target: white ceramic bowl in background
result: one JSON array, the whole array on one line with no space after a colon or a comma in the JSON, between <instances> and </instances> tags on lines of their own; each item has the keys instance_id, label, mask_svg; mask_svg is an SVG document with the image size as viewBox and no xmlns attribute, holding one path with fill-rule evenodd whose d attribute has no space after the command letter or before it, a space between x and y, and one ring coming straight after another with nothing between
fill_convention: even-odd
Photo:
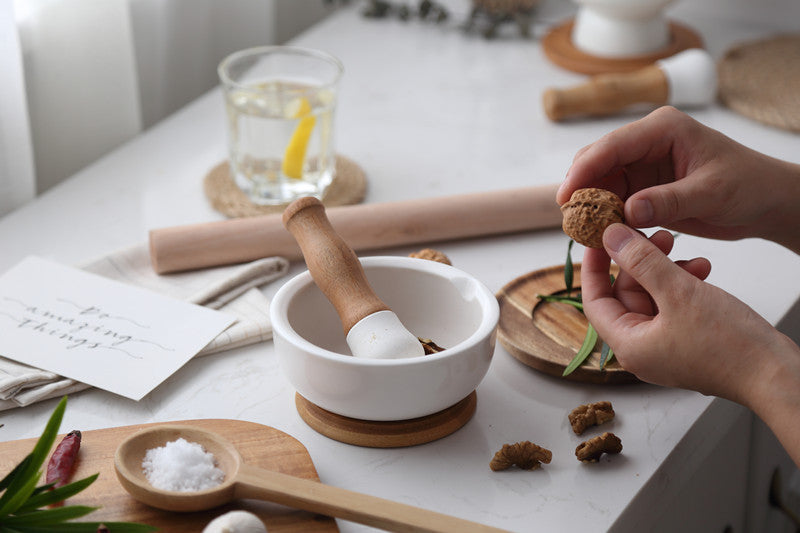
<instances>
[{"instance_id":1,"label":"white ceramic bowl in background","mask_svg":"<svg viewBox=\"0 0 800 533\"><path fill-rule=\"evenodd\" d=\"M323 409L348 417L379 421L402 420L429 415L450 407L469 395L486 375L494 352L499 309L495 296L479 281L457 268L424 259L380 256L361 259L367 278L377 294L399 317L408 330L420 337L431 339L446 350L436 354L405 359L370 359L353 357L349 351L338 315L306 271L293 278L280 288L271 302L270 311L276 352L281 368L288 380L302 396Z\"/></svg>"},{"instance_id":2,"label":"white ceramic bowl in background","mask_svg":"<svg viewBox=\"0 0 800 533\"><path fill-rule=\"evenodd\" d=\"M572 0L579 6L572 32L572 41L578 49L596 56L615 58L633 57L656 52L668 46L670 41L670 34L668 21L663 12L675 0Z\"/></svg>"}]
</instances>

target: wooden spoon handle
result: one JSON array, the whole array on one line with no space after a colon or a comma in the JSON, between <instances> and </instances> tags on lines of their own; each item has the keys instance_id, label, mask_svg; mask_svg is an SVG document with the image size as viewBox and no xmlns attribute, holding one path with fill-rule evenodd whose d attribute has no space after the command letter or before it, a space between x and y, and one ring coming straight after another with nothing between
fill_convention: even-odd
<instances>
[{"instance_id":1,"label":"wooden spoon handle","mask_svg":"<svg viewBox=\"0 0 800 533\"><path fill-rule=\"evenodd\" d=\"M323 484L319 482L248 466L242 464L236 476L235 497L257 499L277 503L291 507L355 522L389 531L402 532L437 533L509 533L502 530L420 508Z\"/></svg>"},{"instance_id":2,"label":"wooden spoon handle","mask_svg":"<svg viewBox=\"0 0 800 533\"><path fill-rule=\"evenodd\" d=\"M304 197L293 202L285 209L282 219L284 225L294 237L301 249L308 268L316 284L334 306L341 320L345 334L361 319L372 314L389 308L375 293L368 281L362 266L355 253L332 227L326 215L324 205L314 197Z\"/></svg>"}]
</instances>

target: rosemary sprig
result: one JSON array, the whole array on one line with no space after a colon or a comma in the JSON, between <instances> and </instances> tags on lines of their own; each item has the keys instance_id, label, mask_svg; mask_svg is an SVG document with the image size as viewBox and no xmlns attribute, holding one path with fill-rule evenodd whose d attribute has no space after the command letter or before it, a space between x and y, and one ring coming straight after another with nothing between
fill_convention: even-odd
<instances>
[{"instance_id":1,"label":"rosemary sprig","mask_svg":"<svg viewBox=\"0 0 800 533\"><path fill-rule=\"evenodd\" d=\"M598 337L597 332L591 324L588 324L587 332L582 345L574 357L564 371L562 377L569 375L581 365L592 352L597 341Z\"/></svg>"},{"instance_id":2,"label":"rosemary sprig","mask_svg":"<svg viewBox=\"0 0 800 533\"><path fill-rule=\"evenodd\" d=\"M140 533L155 531L154 527L142 524L119 522L71 522L69 521L87 515L97 508L87 506L71 505L57 508L47 509L48 505L59 502L84 490L97 478L96 474L54 489L52 484L38 485L42 472L42 467L55 440L66 408L67 400L65 395L56 407L32 451L8 474L0 482L0 533L49 533L53 532L96 533L102 524L115 533Z\"/></svg>"}]
</instances>

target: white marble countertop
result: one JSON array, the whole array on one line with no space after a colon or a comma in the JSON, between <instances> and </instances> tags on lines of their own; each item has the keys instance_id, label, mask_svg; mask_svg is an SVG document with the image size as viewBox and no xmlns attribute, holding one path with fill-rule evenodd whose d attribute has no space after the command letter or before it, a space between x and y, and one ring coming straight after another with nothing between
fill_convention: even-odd
<instances>
[{"instance_id":1,"label":"white marble countertop","mask_svg":"<svg viewBox=\"0 0 800 533\"><path fill-rule=\"evenodd\" d=\"M478 409L472 420L455 434L427 445L402 449L366 449L338 443L316 433L301 420L294 407L294 391L283 378L270 342L192 361L138 403L95 389L72 396L62 427L86 430L138 423L205 418L243 419L275 427L299 439L308 449L323 482L427 508L514 531L570 531L635 530L656 493L665 498L677 493L725 433L746 414L738 406L690 392L646 385L614 386L580 385L545 376L517 362L498 344L491 370L478 389ZM369 175L368 203L559 183L578 149L642 113L634 113L603 119L556 124L547 121L539 101L545 87L572 85L583 78L548 63L536 39L524 40L510 34L491 41L464 33L454 24L363 20L355 5L341 10L294 40L293 44L321 48L338 56L345 65L337 127L339 152L357 161ZM0 220L0 272L32 254L74 265L147 238L148 229L221 219L204 198L201 179L209 169L227 156L221 94L216 89L31 203ZM681 235L676 244L675 257L707 256L714 267L709 281L738 296L775 325L800 295L800 286L791 274L800 273L800 256L760 239L724 243ZM567 241L560 229L436 244L460 268L472 274L494 291L521 274L563 262ZM577 463L572 451L582 439L571 432L565 415L579 403L611 399L619 417L607 427L623 439L624 453L591 467ZM754 148L780 158L797 160L797 136L756 123L717 105L691 112L697 119ZM536 472L490 472L488 462L501 445L529 439L554 451L553 463ZM701 32L716 56L735 41L769 34L775 28L695 16L688 8L674 11ZM37 436L55 404L51 401L0 413L1 441ZM571 11L564 2L545 5L535 35ZM363 531L369 529L339 520L341 531ZM417 248L401 248L381 252L403 256ZM269 296L281 285L279 281L264 289ZM764 275L765 266L780 275ZM454 9L454 20L466 11Z\"/></svg>"}]
</instances>

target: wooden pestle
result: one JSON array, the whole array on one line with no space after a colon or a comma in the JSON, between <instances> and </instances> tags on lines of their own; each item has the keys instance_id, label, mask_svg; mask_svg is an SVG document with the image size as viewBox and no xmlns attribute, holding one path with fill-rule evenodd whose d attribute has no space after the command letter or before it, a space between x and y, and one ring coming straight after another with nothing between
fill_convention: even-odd
<instances>
[{"instance_id":1,"label":"wooden pestle","mask_svg":"<svg viewBox=\"0 0 800 533\"><path fill-rule=\"evenodd\" d=\"M305 197L294 201L285 210L282 217L283 224L295 238L302 251L309 271L316 284L334 306L340 318L349 345L354 356L376 358L393 358L412 357L424 355L423 346L416 336L408 332L390 308L375 294L355 253L334 229L327 217L322 203L314 197Z\"/></svg>"},{"instance_id":2,"label":"wooden pestle","mask_svg":"<svg viewBox=\"0 0 800 533\"><path fill-rule=\"evenodd\" d=\"M603 74L594 76L586 83L566 89L547 89L543 95L543 103L546 114L553 122L577 115L606 115L615 113L633 104L644 103L659 105L668 104L678 106L700 106L710 104L716 96L717 83L715 62L705 50L689 49L633 72Z\"/></svg>"},{"instance_id":3,"label":"wooden pestle","mask_svg":"<svg viewBox=\"0 0 800 533\"><path fill-rule=\"evenodd\" d=\"M636 71L627 73L604 74L593 76L587 83L564 89L548 88L543 95L543 106L548 117L555 122L577 115L607 115L615 113L633 104L639 103L664 104L668 102L669 88L668 83L661 69L655 64Z\"/></svg>"},{"instance_id":4,"label":"wooden pestle","mask_svg":"<svg viewBox=\"0 0 800 533\"><path fill-rule=\"evenodd\" d=\"M557 184L524 188L392 202L362 204L328 208L327 215L337 231L354 250L358 251L540 229L560 227L562 216L555 200ZM301 259L302 252L292 236L283 226L280 214L266 215L151 230L149 235L151 260L154 270L160 274L249 261L264 257L281 256L291 260Z\"/></svg>"},{"instance_id":5,"label":"wooden pestle","mask_svg":"<svg viewBox=\"0 0 800 533\"><path fill-rule=\"evenodd\" d=\"M302 251L307 266L316 284L331 302L339 315L346 335L361 318L382 310L389 310L388 306L375 294L355 253L335 231L325 213L325 209L320 201L312 197L305 197L295 201L286 208L282 216L283 223L296 240Z\"/></svg>"}]
</instances>

